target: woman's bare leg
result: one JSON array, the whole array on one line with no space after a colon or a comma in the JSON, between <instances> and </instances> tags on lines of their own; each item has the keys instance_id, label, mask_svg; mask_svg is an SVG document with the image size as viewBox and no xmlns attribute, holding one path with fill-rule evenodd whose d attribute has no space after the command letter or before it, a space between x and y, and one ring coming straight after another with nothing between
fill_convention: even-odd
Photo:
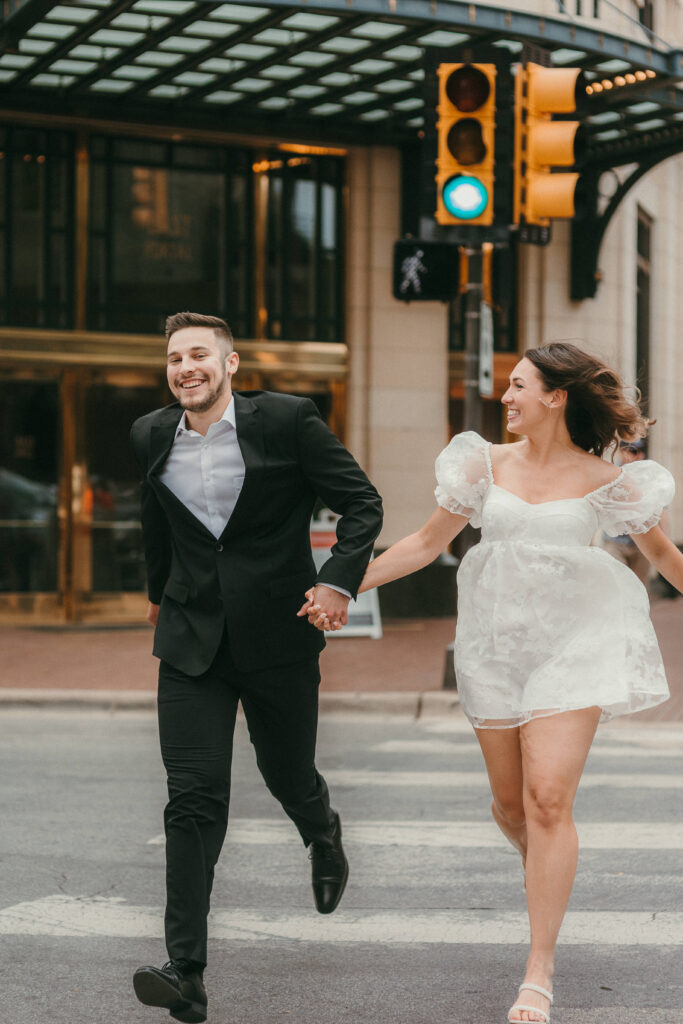
<instances>
[{"instance_id":1,"label":"woman's bare leg","mask_svg":"<svg viewBox=\"0 0 683 1024\"><path fill-rule=\"evenodd\" d=\"M523 784L522 759L520 741L520 729L515 727L502 729L475 729L485 761L493 798L491 810L497 825L512 845L521 854L523 865L526 859L527 835L523 796Z\"/></svg>"},{"instance_id":2,"label":"woman's bare leg","mask_svg":"<svg viewBox=\"0 0 683 1024\"><path fill-rule=\"evenodd\" d=\"M520 728L520 736L523 782L523 799L527 833L526 856L526 885L531 941L525 980L551 990L555 947L574 881L578 856L578 840L573 818L573 804L583 769L600 717L600 708L588 708L535 719ZM549 1009L548 1000L539 994L525 990L516 1001L533 1006L546 1013ZM514 1015L521 1021L540 1021L544 1019L540 1014L521 1010Z\"/></svg>"}]
</instances>

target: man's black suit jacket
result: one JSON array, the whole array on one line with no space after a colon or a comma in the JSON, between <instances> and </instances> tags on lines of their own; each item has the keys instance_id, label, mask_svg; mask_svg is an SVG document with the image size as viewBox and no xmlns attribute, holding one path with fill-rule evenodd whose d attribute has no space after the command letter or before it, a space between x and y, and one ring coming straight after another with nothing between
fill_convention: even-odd
<instances>
[{"instance_id":1,"label":"man's black suit jacket","mask_svg":"<svg viewBox=\"0 0 683 1024\"><path fill-rule=\"evenodd\" d=\"M244 483L232 515L218 540L160 480L160 473L169 454L183 410L178 402L142 417L133 424L130 441L143 476L141 513L150 602L161 605L155 634L154 654L188 675L196 676L209 669L226 628L234 664L242 671L256 671L316 656L324 645L324 635L296 614L304 599L304 592L315 582L336 584L356 596L382 522L381 498L364 473L320 417L313 401L288 395L255 391L234 393L237 435L245 464ZM337 525L337 543L317 576L310 545L310 522L316 496L341 517Z\"/></svg>"}]
</instances>

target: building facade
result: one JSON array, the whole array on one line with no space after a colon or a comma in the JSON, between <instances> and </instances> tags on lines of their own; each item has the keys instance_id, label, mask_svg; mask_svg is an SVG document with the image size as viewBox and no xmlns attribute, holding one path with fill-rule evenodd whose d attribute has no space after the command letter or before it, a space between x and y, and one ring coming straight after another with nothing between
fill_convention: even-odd
<instances>
[{"instance_id":1,"label":"building facade","mask_svg":"<svg viewBox=\"0 0 683 1024\"><path fill-rule=\"evenodd\" d=\"M409 222L422 110L399 87L419 78L419 48L462 37L467 26L402 23L400 4L377 4L377 13L342 22L350 5L340 4L336 37L309 5L131 2L117 23L98 28L106 4L85 0L65 8L54 5L19 30L0 58L0 77L8 89L0 105L0 417L0 622L119 622L140 620L146 604L137 509L138 477L126 440L132 419L169 400L165 382L164 316L185 308L224 315L232 325L242 362L235 386L308 394L371 476L386 501L381 547L421 525L433 510L433 458L463 422L464 369L461 303L399 302L392 294L393 246ZM510 244L494 261L495 348L494 395L484 401L484 431L493 441L507 440L499 404L507 375L524 348L568 338L615 363L629 384L641 386L654 419L650 453L683 479L677 395L683 376L677 358L683 314L677 276L683 259L683 224L678 201L683 185L683 156L671 155L630 188L608 225L599 255L599 285L595 297L572 302L569 287L572 242L568 223L556 223L548 246ZM633 45L681 38L680 9L673 3L547 3L547 17L579 35L582 28L616 34ZM241 104L255 81L275 101L304 68L308 94L296 124L231 117L231 88ZM361 61L394 64L395 70L365 67L377 91L410 116L413 142L383 130L371 97L349 104ZM334 92L328 105L367 111L362 135L324 122L314 90ZM316 59L336 39L375 55L344 56L344 69L311 73ZM174 114L173 105L195 87L211 98L211 118ZM629 170L620 166L599 179L603 207ZM124 99L158 78L158 108ZM683 541L683 501L677 500L669 516L673 539ZM242 56L227 51L258 19L259 37L240 42ZM315 48L300 39L312 26L328 34ZM506 12L500 4L476 4L480 19ZM280 31L281 64L264 64ZM109 78L93 58L98 45L110 67ZM592 76L618 72L612 56L601 73L594 60ZM232 74L230 89L205 80ZM412 41L391 46L391 40L410 32ZM88 89L107 100L84 102ZM211 50L202 61L198 38Z\"/></svg>"}]
</instances>

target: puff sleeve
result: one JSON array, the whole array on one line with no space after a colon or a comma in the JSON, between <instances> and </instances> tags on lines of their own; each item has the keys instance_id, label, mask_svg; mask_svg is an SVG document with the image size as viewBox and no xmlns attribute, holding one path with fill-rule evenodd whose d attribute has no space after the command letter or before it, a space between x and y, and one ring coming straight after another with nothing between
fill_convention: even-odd
<instances>
[{"instance_id":1,"label":"puff sleeve","mask_svg":"<svg viewBox=\"0 0 683 1024\"><path fill-rule=\"evenodd\" d=\"M600 526L608 536L616 536L645 533L658 524L664 509L672 500L676 489L672 473L651 459L628 464L614 481L595 491L588 498L596 512Z\"/></svg>"},{"instance_id":2,"label":"puff sleeve","mask_svg":"<svg viewBox=\"0 0 683 1024\"><path fill-rule=\"evenodd\" d=\"M490 460L489 443L472 430L454 436L449 444L437 457L435 465L437 484L435 495L438 504L449 512L469 518L472 526L477 527L481 526L481 515L484 498L492 481Z\"/></svg>"}]
</instances>

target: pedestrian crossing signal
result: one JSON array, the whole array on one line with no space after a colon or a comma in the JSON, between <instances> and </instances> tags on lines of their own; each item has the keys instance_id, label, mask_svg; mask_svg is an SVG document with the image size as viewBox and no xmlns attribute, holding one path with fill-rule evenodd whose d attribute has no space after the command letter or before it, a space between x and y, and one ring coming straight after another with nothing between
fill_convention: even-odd
<instances>
[{"instance_id":1,"label":"pedestrian crossing signal","mask_svg":"<svg viewBox=\"0 0 683 1024\"><path fill-rule=\"evenodd\" d=\"M401 239L394 244L394 254L393 296L397 299L406 302L415 301L448 301L458 293L458 247L448 243L427 241L412 239Z\"/></svg>"},{"instance_id":2,"label":"pedestrian crossing signal","mask_svg":"<svg viewBox=\"0 0 683 1024\"><path fill-rule=\"evenodd\" d=\"M495 103L496 65L481 63L443 63L438 66L439 91L437 131L436 220L443 225L492 225L494 217Z\"/></svg>"}]
</instances>

